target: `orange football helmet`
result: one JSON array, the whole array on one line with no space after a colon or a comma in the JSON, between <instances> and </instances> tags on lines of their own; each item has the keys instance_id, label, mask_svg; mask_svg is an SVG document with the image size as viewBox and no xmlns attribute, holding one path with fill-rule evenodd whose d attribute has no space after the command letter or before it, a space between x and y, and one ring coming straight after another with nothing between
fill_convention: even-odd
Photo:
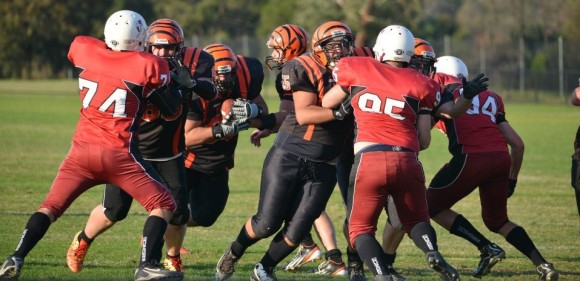
<instances>
[{"instance_id":1,"label":"orange football helmet","mask_svg":"<svg viewBox=\"0 0 580 281\"><path fill-rule=\"evenodd\" d=\"M285 24L278 27L272 32L268 41L267 42L267 47L278 53L276 58L270 55L265 57L265 63L269 70L279 69L288 61L298 56L307 51L308 34L300 27L293 24Z\"/></svg>"},{"instance_id":2,"label":"orange football helmet","mask_svg":"<svg viewBox=\"0 0 580 281\"><path fill-rule=\"evenodd\" d=\"M434 65L436 61L436 57L434 49L429 42L419 38L414 38L414 53L411 58L409 66L413 68L427 76L435 73Z\"/></svg>"},{"instance_id":3,"label":"orange football helmet","mask_svg":"<svg viewBox=\"0 0 580 281\"><path fill-rule=\"evenodd\" d=\"M204 50L213 56L214 60L213 75L212 74L213 81L218 91L218 96L223 99L227 98L233 90L236 83L236 72L238 63L237 58L233 51L226 45L219 43L214 43L205 47Z\"/></svg>"},{"instance_id":4,"label":"orange football helmet","mask_svg":"<svg viewBox=\"0 0 580 281\"><path fill-rule=\"evenodd\" d=\"M174 56L166 59L179 58L184 47L184 35L183 31L181 27L176 21L169 19L160 19L155 21L149 26L147 34L147 46L148 52L152 53L151 46L173 46L175 49Z\"/></svg>"},{"instance_id":5,"label":"orange football helmet","mask_svg":"<svg viewBox=\"0 0 580 281\"><path fill-rule=\"evenodd\" d=\"M329 21L319 26L314 33L312 39L312 50L315 57L322 65L329 67L333 67L340 58L350 56L354 47L355 36L353 34L350 28L344 23L337 21Z\"/></svg>"}]
</instances>

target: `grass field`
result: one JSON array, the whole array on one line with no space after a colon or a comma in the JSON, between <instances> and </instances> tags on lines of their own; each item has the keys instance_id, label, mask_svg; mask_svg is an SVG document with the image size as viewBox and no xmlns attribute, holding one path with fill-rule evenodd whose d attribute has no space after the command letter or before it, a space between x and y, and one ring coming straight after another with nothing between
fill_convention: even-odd
<instances>
[{"instance_id":1,"label":"grass field","mask_svg":"<svg viewBox=\"0 0 580 281\"><path fill-rule=\"evenodd\" d=\"M0 125L0 255L10 255L16 246L28 217L43 200L62 160L67 152L77 119L80 104L76 91L76 81L28 81L24 82L0 81L0 112L5 120ZM506 104L508 119L526 143L526 152L515 195L509 201L510 218L524 227L530 235L545 258L554 263L564 280L580 280L580 225L570 182L570 158L575 131L580 121L580 108L562 105L522 104ZM101 185L82 195L54 225L27 258L21 280L133 280L133 272L139 256L139 238L146 215L142 207L135 203L129 217L96 240L87 257L84 270L79 273L71 273L66 266L65 256L73 235L82 228L92 208L100 203L102 190ZM216 263L228 243L235 238L244 221L256 211L262 161L274 138L267 139L259 149L248 144L249 132L243 132L236 153L236 168L232 170L230 177L231 194L226 209L216 224L209 228L189 228L185 244L194 254L184 256L186 280L212 280ZM507 251L507 259L498 264L484 280L536 280L535 269L530 261L498 235L486 230L480 218L480 209L477 194L473 194L455 207L488 237ZM436 224L440 249L448 261L460 271L463 280L477 280L469 275L479 260L479 252L469 243L448 233ZM399 249L396 266L409 280L438 280L437 276L428 268L422 253L406 238ZM446 138L434 130L432 146L420 155L428 181L445 161L450 157L446 149ZM268 246L269 240L263 240L249 249L238 266L233 280L248 280L252 266L257 263ZM339 193L335 191L328 205L327 210L339 230L345 215ZM347 280L339 277L324 277L307 274L306 270L296 273L276 272L280 280ZM272 107L277 107L277 103L269 87L266 96ZM347 247L344 238L339 233L338 242L341 249Z\"/></svg>"}]
</instances>

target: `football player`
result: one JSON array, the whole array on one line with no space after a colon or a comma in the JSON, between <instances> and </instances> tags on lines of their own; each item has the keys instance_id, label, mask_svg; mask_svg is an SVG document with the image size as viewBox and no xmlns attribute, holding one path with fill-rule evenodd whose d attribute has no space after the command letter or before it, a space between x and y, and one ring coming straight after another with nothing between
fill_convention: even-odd
<instances>
[{"instance_id":1,"label":"football player","mask_svg":"<svg viewBox=\"0 0 580 281\"><path fill-rule=\"evenodd\" d=\"M174 271L182 272L182 264L179 251L183 243L186 225L189 217L187 188L185 180L185 170L183 166L184 134L184 128L185 118L190 104L193 97L202 96L212 100L217 94L211 78L211 68L213 64L213 57L199 48L191 47L185 47L184 36L181 26L175 21L170 19L160 19L155 21L149 26L147 36L147 49L149 53L164 59L169 63L174 74L171 81L165 91L171 96L179 98L179 104L175 113L170 115L160 112L158 106L151 102L146 102L139 135L139 148L145 160L149 162L162 177L166 186L177 204L177 208L170 221L165 236L167 247L167 255L164 262L165 267ZM115 184L106 184L102 204L95 207L90 216L84 229L76 234L67 254L67 264L72 272L81 272L85 257L91 244L96 237L111 227L117 222L125 219L131 207L133 198ZM156 257L157 261L162 257Z\"/></svg>"},{"instance_id":2,"label":"football player","mask_svg":"<svg viewBox=\"0 0 580 281\"><path fill-rule=\"evenodd\" d=\"M166 61L154 55L144 52L146 44L147 26L142 16L133 11L124 10L113 13L106 22L104 30L105 42L89 36L77 36L70 46L68 58L80 72L79 77L80 98L82 103L79 120L73 139L71 149L63 162L46 198L36 213L30 217L15 252L7 258L0 270L0 279L17 279L21 272L24 259L45 234L52 223L61 216L77 197L93 186L105 183L113 183L139 202L149 214L143 229L143 241L139 267L134 273L135 280L183 280L183 273L165 270L158 262L163 243L163 236L176 208L175 202L150 163L144 160L138 146L137 135L143 110L143 104L150 102L157 106L161 113L169 116L176 113L177 99L170 95L166 95L163 89L170 80L169 68Z\"/></svg>"},{"instance_id":3,"label":"football player","mask_svg":"<svg viewBox=\"0 0 580 281\"><path fill-rule=\"evenodd\" d=\"M576 134L574 145L574 153L572 156L571 181L571 184L575 191L575 195L579 217L580 219L580 125ZM580 106L580 77L579 80L579 85L573 92L571 96L571 103L575 106Z\"/></svg>"},{"instance_id":4,"label":"football player","mask_svg":"<svg viewBox=\"0 0 580 281\"><path fill-rule=\"evenodd\" d=\"M487 89L473 98L471 106L466 114L456 119L442 119L444 128L449 140L449 151L453 158L439 170L432 180L427 191L427 199L431 218L453 234L463 238L478 248L481 253L481 260L472 275L479 278L489 273L491 268L500 260L505 258L505 251L481 234L466 218L452 210L451 207L478 188L481 202L483 221L488 229L503 236L508 242L531 260L535 266L541 280L559 280L559 274L549 262L544 259L524 229L509 219L507 213L507 199L513 195L524 154L524 144L520 137L507 121L503 101L500 95ZM458 58L447 56L439 58L435 64L437 72L449 74L461 79L466 79L468 74L466 65ZM455 99L465 94L465 88L462 94L458 89L453 92Z\"/></svg>"},{"instance_id":5,"label":"football player","mask_svg":"<svg viewBox=\"0 0 580 281\"><path fill-rule=\"evenodd\" d=\"M239 99L249 100L259 107L259 111L268 114L268 108L261 94L262 85L264 77L262 65L258 59L235 54L229 47L223 44L210 44L203 49L214 58L215 63L211 71L213 81L217 88L218 95L217 99L207 99L203 97L193 102L187 115L187 120L185 124L186 137L185 163L187 182L190 192L189 204L191 217L188 226L195 226L208 227L214 224L225 208L229 195L229 172L234 166L234 154L237 144L239 131L248 129L250 119L222 122L226 117L221 114L222 103L228 99Z\"/></svg>"},{"instance_id":6,"label":"football player","mask_svg":"<svg viewBox=\"0 0 580 281\"><path fill-rule=\"evenodd\" d=\"M338 84L324 96L322 103L324 107L333 108L351 99L357 126L354 146L355 162L351 171L347 215L349 219L349 237L351 246L356 249L377 280L392 280L385 253L374 236L381 209L385 208L388 196L391 195L403 228L417 246L425 253L430 267L438 273L442 280L459 280L459 273L444 260L438 250L435 231L429 222L425 198L425 184L423 171L417 157L419 150L427 148L430 142L431 111L436 110L440 100L439 85L434 81L424 76L417 76L414 70L406 69L413 54L414 45L412 33L403 26L393 25L383 29L378 36L374 47L375 59L354 57L342 59L332 74ZM482 75L471 81L466 83L466 94L455 103L447 103L445 111L454 115L466 110L470 99L485 87L486 78Z\"/></svg>"},{"instance_id":7,"label":"football player","mask_svg":"<svg viewBox=\"0 0 580 281\"><path fill-rule=\"evenodd\" d=\"M323 24L314 32L312 43L312 52L304 54L286 63L282 69L282 77L288 77L288 83L283 83L285 91L292 91L295 110L288 114L280 127L275 142L265 159L262 174L258 212L245 223L235 241L230 244L218 262L216 269L216 280L227 280L233 275L235 265L243 255L246 249L258 241L275 234L268 250L260 262L256 264L251 280L277 280L274 273L274 267L292 252L309 232L313 223L323 211L336 183L336 172L335 163L350 132L342 119L349 118L346 112L339 110L335 111L320 107L320 99L334 84L330 70L340 58L351 55L354 42L354 37L349 27L340 22L332 21ZM337 270L346 270L341 260Z\"/></svg>"}]
</instances>

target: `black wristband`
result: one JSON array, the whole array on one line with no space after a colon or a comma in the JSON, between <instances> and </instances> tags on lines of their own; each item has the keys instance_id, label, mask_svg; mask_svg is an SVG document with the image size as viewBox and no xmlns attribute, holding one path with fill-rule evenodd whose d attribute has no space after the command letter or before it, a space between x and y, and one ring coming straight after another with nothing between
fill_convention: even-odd
<instances>
[{"instance_id":1,"label":"black wristband","mask_svg":"<svg viewBox=\"0 0 580 281\"><path fill-rule=\"evenodd\" d=\"M260 130L269 129L273 129L276 125L276 121L277 121L276 117L274 113L269 113L271 114L264 115L260 115L259 118L262 124L261 127L257 128Z\"/></svg>"},{"instance_id":2,"label":"black wristband","mask_svg":"<svg viewBox=\"0 0 580 281\"><path fill-rule=\"evenodd\" d=\"M212 127L212 135L215 139L219 139L223 138L223 130L220 124L219 123L215 123Z\"/></svg>"}]
</instances>

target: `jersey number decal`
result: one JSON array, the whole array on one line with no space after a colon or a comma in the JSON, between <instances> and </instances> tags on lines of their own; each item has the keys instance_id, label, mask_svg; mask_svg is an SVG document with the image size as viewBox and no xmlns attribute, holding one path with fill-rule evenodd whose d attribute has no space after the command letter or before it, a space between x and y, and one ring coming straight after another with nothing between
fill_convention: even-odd
<instances>
[{"instance_id":1,"label":"jersey number decal","mask_svg":"<svg viewBox=\"0 0 580 281\"><path fill-rule=\"evenodd\" d=\"M371 93L365 93L360 96L358 102L358 106L362 111L376 113L383 113L388 115L398 120L403 120L406 118L399 114L393 112L393 109L397 108L402 110L405 106L405 102L403 101L390 98L386 98L385 101L384 107L382 110L383 103L379 96L375 94Z\"/></svg>"},{"instance_id":2,"label":"jersey number decal","mask_svg":"<svg viewBox=\"0 0 580 281\"><path fill-rule=\"evenodd\" d=\"M126 110L125 106L127 97L127 90L118 88L116 88L101 105L94 105L99 111L106 112L109 107L114 104L113 117L127 117ZM96 82L90 81L79 77L79 90L88 89L83 100L83 108L88 108L92 101L97 91L98 85Z\"/></svg>"},{"instance_id":3,"label":"jersey number decal","mask_svg":"<svg viewBox=\"0 0 580 281\"><path fill-rule=\"evenodd\" d=\"M474 115L478 114L482 114L487 115L491 118L491 121L495 123L496 122L497 106L495 99L490 96L488 96L482 106L480 105L480 101L477 97L472 100L472 107L466 111L466 114Z\"/></svg>"}]
</instances>

